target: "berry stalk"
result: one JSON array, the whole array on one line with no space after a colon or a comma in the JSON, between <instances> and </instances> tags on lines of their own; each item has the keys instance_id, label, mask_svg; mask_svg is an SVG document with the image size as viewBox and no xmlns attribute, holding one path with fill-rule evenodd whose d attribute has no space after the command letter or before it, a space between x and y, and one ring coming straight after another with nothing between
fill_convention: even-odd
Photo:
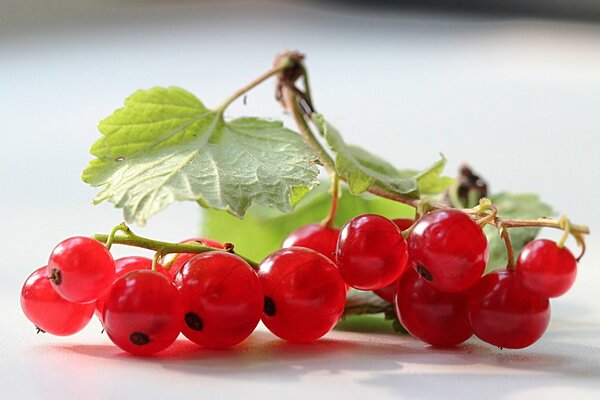
<instances>
[{"instance_id":1,"label":"berry stalk","mask_svg":"<svg viewBox=\"0 0 600 400\"><path fill-rule=\"evenodd\" d=\"M233 252L233 246L228 246L224 249L216 248L205 246L199 243L175 243L156 240L139 236L133 233L130 228L123 224L113 229L112 234L96 234L91 237L101 243L112 244L118 244L142 248L155 251L162 257L167 254L176 253L190 253L199 254L211 251L229 252ZM258 269L258 263L241 255L236 254L245 261L254 269ZM115 234L120 231L122 234Z\"/></svg>"}]
</instances>

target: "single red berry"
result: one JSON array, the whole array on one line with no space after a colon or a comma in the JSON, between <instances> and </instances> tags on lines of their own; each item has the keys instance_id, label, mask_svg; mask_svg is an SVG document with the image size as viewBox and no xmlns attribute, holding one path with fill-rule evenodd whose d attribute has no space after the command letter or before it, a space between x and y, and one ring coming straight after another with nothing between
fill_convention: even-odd
<instances>
[{"instance_id":1,"label":"single red berry","mask_svg":"<svg viewBox=\"0 0 600 400\"><path fill-rule=\"evenodd\" d=\"M93 303L82 304L70 302L66 300L57 293L52 286L47 274L47 267L42 267L31 274L27 279L22 287L20 299L22 309L27 318L39 329L50 334L61 336L67 336L76 333L85 327L88 323L93 315L94 307Z\"/></svg>"},{"instance_id":2,"label":"single red berry","mask_svg":"<svg viewBox=\"0 0 600 400\"><path fill-rule=\"evenodd\" d=\"M380 289L374 290L373 292L382 299L390 303L394 303L394 299L398 282L399 281L395 281L391 283L391 284ZM403 274L405 273L404 271Z\"/></svg>"},{"instance_id":3,"label":"single red berry","mask_svg":"<svg viewBox=\"0 0 600 400\"><path fill-rule=\"evenodd\" d=\"M423 280L414 269L407 269L399 279L396 293L395 306L397 315L401 323L411 335L433 346L448 347L457 345L467 340L473 334L467 315L467 296L463 293L447 293L439 291Z\"/></svg>"},{"instance_id":4,"label":"single red berry","mask_svg":"<svg viewBox=\"0 0 600 400\"><path fill-rule=\"evenodd\" d=\"M174 259L168 271L173 278L180 268L188 261L199 254L197 253L181 253L172 255L173 259ZM196 242L208 247L220 249L225 249L224 244L210 239L202 238L192 238L179 242L183 244ZM166 263L170 262L167 259Z\"/></svg>"},{"instance_id":5,"label":"single red berry","mask_svg":"<svg viewBox=\"0 0 600 400\"><path fill-rule=\"evenodd\" d=\"M309 224L297 229L288 235L282 244L282 248L297 247L302 247L311 249L326 256L335 263L335 253L340 230L338 229L324 227L318 224Z\"/></svg>"},{"instance_id":6,"label":"single red berry","mask_svg":"<svg viewBox=\"0 0 600 400\"><path fill-rule=\"evenodd\" d=\"M466 214L458 210L444 209L431 212L423 216L412 229L408 239L408 251L411 261L422 278L428 281L438 290L446 292L458 292L463 291L474 285L484 272L488 256L488 247L487 240L480 226Z\"/></svg>"},{"instance_id":7,"label":"single red berry","mask_svg":"<svg viewBox=\"0 0 600 400\"><path fill-rule=\"evenodd\" d=\"M522 249L517 261L516 274L522 285L527 289L543 297L551 298L560 296L568 291L574 283L577 272L577 261L571 252L565 247L559 248L555 242L545 239L539 239L530 242Z\"/></svg>"},{"instance_id":8,"label":"single red berry","mask_svg":"<svg viewBox=\"0 0 600 400\"><path fill-rule=\"evenodd\" d=\"M263 289L264 297L264 304L262 316L262 321L271 332L283 339L294 342L312 342L329 332L339 320L344 310L346 295L345 285L334 263L321 254L309 249L297 247L278 250L270 255L261 263L258 273Z\"/></svg>"},{"instance_id":9,"label":"single red berry","mask_svg":"<svg viewBox=\"0 0 600 400\"><path fill-rule=\"evenodd\" d=\"M517 349L526 347L537 341L543 334L547 328L550 320L550 305L548 299L533 293L524 288L513 271L504 269L494 271L486 275L469 291L468 314L470 323L476 336L488 343L503 348Z\"/></svg>"},{"instance_id":10,"label":"single red berry","mask_svg":"<svg viewBox=\"0 0 600 400\"><path fill-rule=\"evenodd\" d=\"M253 331L260 320L263 307L263 296L261 284L255 271L241 258L233 254L215 251L200 254L188 261L179 271L173 280L179 291L183 309L182 333L193 342L208 347L216 348L233 346L247 338Z\"/></svg>"},{"instance_id":11,"label":"single red berry","mask_svg":"<svg viewBox=\"0 0 600 400\"><path fill-rule=\"evenodd\" d=\"M404 231L408 229L415 223L415 219L403 218L396 218L391 220L401 231Z\"/></svg>"},{"instance_id":12,"label":"single red berry","mask_svg":"<svg viewBox=\"0 0 600 400\"><path fill-rule=\"evenodd\" d=\"M390 284L380 289L374 290L373 292L382 299L391 303L394 303L394 298L398 282L397 280ZM416 222L412 219L404 218L397 218L390 220L402 231L403 231L409 228ZM406 266L410 265L410 261L409 259Z\"/></svg>"},{"instance_id":13,"label":"single red berry","mask_svg":"<svg viewBox=\"0 0 600 400\"><path fill-rule=\"evenodd\" d=\"M136 256L128 256L115 260L115 274L114 281L129 272L142 269L151 270L153 261L152 259L146 257ZM102 315L105 302L108 294L106 293L95 301L95 307L96 309L95 314L102 322ZM156 267L156 271L169 278L171 277L168 271L161 265L157 263Z\"/></svg>"},{"instance_id":14,"label":"single red berry","mask_svg":"<svg viewBox=\"0 0 600 400\"><path fill-rule=\"evenodd\" d=\"M165 349L175 341L180 332L182 316L182 307L177 289L173 283L161 273L149 270L137 270L125 274L115 282L108 293L103 314L104 328L110 339L120 348L135 355L149 355Z\"/></svg>"},{"instance_id":15,"label":"single red berry","mask_svg":"<svg viewBox=\"0 0 600 400\"><path fill-rule=\"evenodd\" d=\"M71 302L86 303L94 301L105 293L113 282L115 273L115 267L113 259L110 253L102 243L88 237L72 237L61 242L55 247L50 256L47 271L54 288L62 297Z\"/></svg>"},{"instance_id":16,"label":"single red berry","mask_svg":"<svg viewBox=\"0 0 600 400\"><path fill-rule=\"evenodd\" d=\"M366 214L354 218L344 225L340 233L336 254L337 264L344 281L352 287L363 290L371 290L380 289L396 281L407 264L407 247L406 242L397 226L387 218L372 214Z\"/></svg>"}]
</instances>

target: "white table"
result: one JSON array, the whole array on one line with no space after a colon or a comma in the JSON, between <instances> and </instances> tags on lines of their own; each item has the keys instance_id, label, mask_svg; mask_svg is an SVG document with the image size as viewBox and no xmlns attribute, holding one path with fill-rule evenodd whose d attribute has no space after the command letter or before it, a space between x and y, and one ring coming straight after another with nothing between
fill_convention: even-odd
<instances>
[{"instance_id":1,"label":"white table","mask_svg":"<svg viewBox=\"0 0 600 400\"><path fill-rule=\"evenodd\" d=\"M83 399L132 398L288 398L503 398L510 399L595 398L600 397L600 242L592 237L574 290L554 303L550 329L538 344L521 351L499 350L474 339L454 350L434 350L409 337L333 332L313 346L284 344L260 327L244 344L227 351L204 351L182 340L159 357L144 360L129 357L110 344L96 322L77 335L66 339L37 334L18 308L19 289L28 273L45 262L54 244L71 235L109 231L122 217L111 205L89 206L94 191L79 181L79 173L90 158L86 151L98 135L94 126L136 88L175 84L195 92L208 106L217 104L236 88L268 68L275 53L285 48L298 48L307 54L317 107L344 132L349 142L359 142L400 166L421 167L434 160L440 150L449 158L449 174L466 159L491 182L492 190L534 191L578 222L599 226L600 170L600 26L512 19L485 19L424 15L326 10L282 4L251 3L154 5L143 9L137 3L108 6L93 1L88 8L44 9L18 14L0 28L0 127L2 134L0 149L0 210L3 278L0 282L0 393L3 398ZM195 235L199 221L195 204L176 204L138 231L144 235L173 240ZM267 85L248 97L248 105L235 104L228 114L284 118Z\"/></svg>"}]
</instances>

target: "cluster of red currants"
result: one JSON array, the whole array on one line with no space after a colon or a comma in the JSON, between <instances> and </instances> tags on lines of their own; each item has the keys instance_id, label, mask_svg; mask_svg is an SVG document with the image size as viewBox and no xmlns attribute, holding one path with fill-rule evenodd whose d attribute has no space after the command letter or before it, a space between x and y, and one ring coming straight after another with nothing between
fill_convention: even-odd
<instances>
[{"instance_id":1,"label":"cluster of red currants","mask_svg":"<svg viewBox=\"0 0 600 400\"><path fill-rule=\"evenodd\" d=\"M427 343L436 346L453 346L464 342L474 334L486 342L502 348L524 348L538 340L548 327L550 316L549 298L561 296L572 286L576 275L577 261L568 249L546 239L534 240L524 247L518 257L516 268L505 268L483 275L488 257L488 243L481 227L468 215L458 210L444 209L428 213L417 221L406 219L389 220L377 215L361 215L348 222L341 230L324 228L318 225L311 225L301 228L290 235L283 245L308 247L327 255L335 262L345 282L356 289L373 290L376 294L394 305L398 319L410 334ZM410 233L405 241L401 232L409 229Z\"/></svg>"},{"instance_id":2,"label":"cluster of red currants","mask_svg":"<svg viewBox=\"0 0 600 400\"><path fill-rule=\"evenodd\" d=\"M24 313L39 329L55 335L70 335L82 329L96 313L110 339L123 350L140 355L156 353L170 346L180 333L199 345L216 348L233 346L250 335L261 319L267 328L282 339L295 342L312 342L329 332L343 315L348 287L373 291L394 304L400 321L413 336L435 346L453 346L466 340L474 333L483 340L500 347L523 348L536 341L546 329L550 315L548 298L562 294L573 284L577 263L569 251L548 240L533 240L520 254L516 270L498 270L482 277L487 259L487 241L480 226L466 214L456 210L438 210L427 214L415 223L411 220L389 220L381 216L369 214L353 218L340 230L310 224L293 232L285 241L282 248L265 258L255 271L244 259L225 250L223 244L205 239L189 239L219 250L197 254L183 253L170 260L168 270L146 257L126 257L114 260L104 244L88 237L73 237L61 242L51 253L48 265L37 270L26 280L21 293L21 303ZM411 232L406 241L401 232L409 227Z\"/></svg>"}]
</instances>

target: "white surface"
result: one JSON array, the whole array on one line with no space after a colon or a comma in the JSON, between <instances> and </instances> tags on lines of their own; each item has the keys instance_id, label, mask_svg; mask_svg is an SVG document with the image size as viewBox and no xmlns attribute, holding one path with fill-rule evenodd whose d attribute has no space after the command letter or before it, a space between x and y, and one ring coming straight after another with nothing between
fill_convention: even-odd
<instances>
[{"instance_id":1,"label":"white surface","mask_svg":"<svg viewBox=\"0 0 600 400\"><path fill-rule=\"evenodd\" d=\"M79 173L88 161L87 149L98 136L95 123L119 106L132 90L159 85L180 85L197 94L208 105L217 104L233 90L267 68L275 53L285 48L298 48L307 54L317 105L351 142L359 142L402 167L424 167L442 151L449 160L449 174L465 159L492 182L492 190L534 191L575 220L597 226L600 171L600 26L521 20L480 20L387 13L362 15L273 4L269 12L263 3L218 4L141 7L135 3L117 8L78 9L62 21L37 9L36 17L11 20L0 29L0 131L0 211L2 256L0 354L0 395L15 398L74 399L138 398L151 399L192 395L204 398L307 398L482 398L532 399L600 397L600 282L598 241L591 240L574 290L553 303L552 324L543 339L526 351L500 351L473 339L457 350L433 350L410 338L334 332L312 346L288 345L261 330L236 349L220 352L200 350L182 340L159 358L141 360L128 357L111 345L95 323L71 339L36 335L17 305L20 286L29 272L45 262L53 245L69 235L105 232L121 220L121 212L108 205L89 206L94 191L79 181ZM198 221L194 204L175 204L138 232L172 241L195 235ZM248 97L248 105L234 104L229 113L285 118L272 98L272 87L267 85Z\"/></svg>"}]
</instances>

